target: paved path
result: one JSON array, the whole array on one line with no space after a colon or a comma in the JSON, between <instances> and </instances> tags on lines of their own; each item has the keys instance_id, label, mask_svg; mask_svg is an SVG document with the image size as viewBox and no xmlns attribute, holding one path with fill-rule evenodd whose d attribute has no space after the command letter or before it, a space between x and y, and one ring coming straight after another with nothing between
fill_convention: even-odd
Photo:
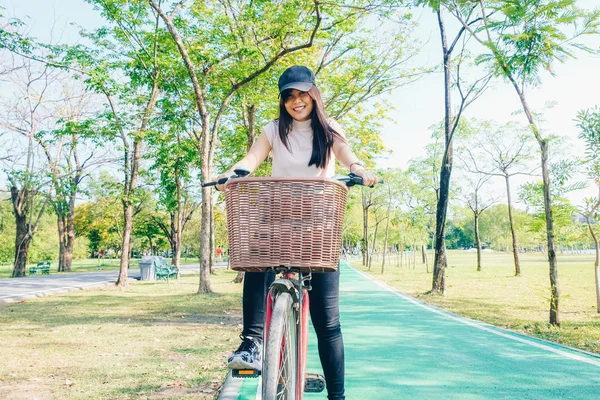
<instances>
[{"instance_id":1,"label":"paved path","mask_svg":"<svg viewBox=\"0 0 600 400\"><path fill-rule=\"evenodd\" d=\"M373 280L364 274L344 264L341 274L340 301L342 326L346 352L346 399L351 400L449 399L463 400L536 399L600 399L600 357L476 322L424 304ZM255 400L261 397L257 393L259 379L237 379L229 378L221 395L220 400ZM316 339L313 333L309 340L308 372L319 372L320 368L316 348ZM327 398L325 392L320 394L306 394L305 400L323 400Z\"/></svg>"},{"instance_id":2,"label":"paved path","mask_svg":"<svg viewBox=\"0 0 600 400\"><path fill-rule=\"evenodd\" d=\"M56 273L48 275L37 275L18 278L14 278L0 279L0 303L8 303L76 290L95 288L104 286L115 283L118 277L118 270L110 271L87 272L75 273ZM199 273L199 265L185 265L181 267L181 274L195 273ZM131 268L128 273L129 278L136 279L140 279L140 272L139 268ZM223 267L227 264L221 263L216 267Z\"/></svg>"}]
</instances>

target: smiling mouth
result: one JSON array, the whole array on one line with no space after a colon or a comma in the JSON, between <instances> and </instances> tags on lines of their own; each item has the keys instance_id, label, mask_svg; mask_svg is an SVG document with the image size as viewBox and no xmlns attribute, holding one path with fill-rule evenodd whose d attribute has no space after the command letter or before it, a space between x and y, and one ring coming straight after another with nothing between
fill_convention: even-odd
<instances>
[{"instance_id":1,"label":"smiling mouth","mask_svg":"<svg viewBox=\"0 0 600 400\"><path fill-rule=\"evenodd\" d=\"M297 107L293 108L293 111L298 112L304 111L303 110L307 107L303 106L299 106L301 107Z\"/></svg>"}]
</instances>

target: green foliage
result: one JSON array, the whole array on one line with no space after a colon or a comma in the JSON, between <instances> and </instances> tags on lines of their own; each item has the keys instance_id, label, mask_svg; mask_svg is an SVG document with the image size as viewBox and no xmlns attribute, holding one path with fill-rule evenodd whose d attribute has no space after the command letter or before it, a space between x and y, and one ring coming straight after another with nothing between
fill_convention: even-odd
<instances>
[{"instance_id":1,"label":"green foliage","mask_svg":"<svg viewBox=\"0 0 600 400\"><path fill-rule=\"evenodd\" d=\"M482 242L493 249L503 251L509 251L512 246L512 239L508 217L508 207L504 204L497 204L487 209L479 218L480 237ZM447 241L453 244L459 242L463 245L448 248L475 247L474 225L472 213L466 206L453 210L452 225L448 225ZM545 240L545 231L538 229L537 223L544 223L543 219L535 220L534 216L521 209L513 208L513 216L521 248L539 248Z\"/></svg>"},{"instance_id":2,"label":"green foliage","mask_svg":"<svg viewBox=\"0 0 600 400\"><path fill-rule=\"evenodd\" d=\"M577 114L576 119L577 125L580 130L579 138L585 142L586 148L586 162L588 170L588 175L591 179L600 180L600 159L598 156L600 153L600 108L598 106L585 110L580 110Z\"/></svg>"},{"instance_id":3,"label":"green foliage","mask_svg":"<svg viewBox=\"0 0 600 400\"><path fill-rule=\"evenodd\" d=\"M450 249L464 249L473 247L475 242L472 232L467 232L464 226L457 225L451 220L447 220L446 225L446 235L445 239L447 248Z\"/></svg>"},{"instance_id":4,"label":"green foliage","mask_svg":"<svg viewBox=\"0 0 600 400\"><path fill-rule=\"evenodd\" d=\"M35 39L27 36L18 30L25 30L25 23L17 18L11 18L6 20L3 13L4 7L0 6L0 49L7 49L8 51L20 54L31 54L36 45Z\"/></svg>"},{"instance_id":5,"label":"green foliage","mask_svg":"<svg viewBox=\"0 0 600 400\"><path fill-rule=\"evenodd\" d=\"M585 182L579 182L571 183L571 179L580 165L579 161L569 160L561 160L550 165L550 176L552 184L551 188L552 206L555 231L555 235L557 239L557 243L570 243L574 240L580 240L580 238L573 239L572 234L574 227L573 217L576 213L576 208L565 196L572 191L580 190L586 186ZM540 181L526 183L519 188L519 197L534 217L530 223L530 230L545 235L546 229L546 224L543 195L543 183Z\"/></svg>"},{"instance_id":6,"label":"green foliage","mask_svg":"<svg viewBox=\"0 0 600 400\"><path fill-rule=\"evenodd\" d=\"M579 138L585 141L586 147L586 158L585 163L588 178L593 180L598 189L598 196L583 199L583 204L579 210L589 224L589 229L593 230L597 230L598 222L600 215L600 159L598 156L600 153L600 109L597 107L579 111L576 118L577 125L580 130ZM593 226L593 222L596 222Z\"/></svg>"},{"instance_id":7,"label":"green foliage","mask_svg":"<svg viewBox=\"0 0 600 400\"><path fill-rule=\"evenodd\" d=\"M579 40L584 36L597 34L600 23L600 10L588 12L576 6L576 0L491 0L483 2L483 12L485 12L487 25L479 27L477 31L483 38L484 32L495 34L483 42L491 52L478 57L478 62L490 64L498 77L511 75L514 79L523 84L540 84L540 73L545 70L553 73L552 66L555 61L562 62L575 56L574 50L592 51Z\"/></svg>"},{"instance_id":8,"label":"green foliage","mask_svg":"<svg viewBox=\"0 0 600 400\"><path fill-rule=\"evenodd\" d=\"M40 132L38 139L50 142L73 137L122 156L118 166L96 179L89 188L89 202L79 205L76 215L77 238L87 238L92 255L118 250L122 229L122 205L132 203L138 216L135 220L136 247L145 247L140 238L156 237L156 227L148 217L155 210L143 209L151 194L146 190L127 191L127 184L115 177L130 171L133 142L143 141L143 162L138 185L155 184L158 199L157 216L164 217L177 206L175 175L183 181L185 200L197 200L198 196L191 188L198 174L200 133L204 127L218 132L217 165L228 166L244 154L247 147L247 125L239 110L254 104L257 131L277 115L277 77L291 64L306 64L316 72L329 114L343 125L353 148L369 166L374 166L376 157L385 153L380 134L381 124L391 106L383 100L366 107L371 99L385 95L393 88L415 79L423 71L403 67L419 45L409 38L415 26L411 14L400 8L402 2L388 0L374 4L366 0L318 3L309 0L211 3L196 1L179 9L173 20L192 59L211 121L197 120L197 107L188 74L170 33L145 0L87 0L106 20L106 25L93 31L81 28L82 41L75 46L40 44L36 47L52 68L63 68L85 83L87 90L106 96L107 100L90 119L81 121L58 120L56 128ZM152 87L157 84L160 92L155 111L149 115L144 114ZM194 231L195 217L190 223L189 248L197 244L198 232ZM224 221L217 220L217 242L225 244ZM162 1L160 6L171 10L175 3ZM256 173L269 174L269 162ZM223 111L218 130L214 117ZM145 131L140 130L144 116L148 118ZM7 29L0 34L5 44ZM393 26L383 21L394 18ZM60 188L69 189L66 181ZM13 177L30 180L35 177Z\"/></svg>"},{"instance_id":9,"label":"green foliage","mask_svg":"<svg viewBox=\"0 0 600 400\"><path fill-rule=\"evenodd\" d=\"M28 259L28 263L34 263L42 261L50 261L57 262L59 253L58 235L56 225L56 215L50 210L48 210L41 218L38 230L29 248ZM12 264L14 260L15 238L15 221L10 201L6 198L0 198L0 264ZM87 258L87 241L83 238L76 241L73 257L74 260Z\"/></svg>"}]
</instances>

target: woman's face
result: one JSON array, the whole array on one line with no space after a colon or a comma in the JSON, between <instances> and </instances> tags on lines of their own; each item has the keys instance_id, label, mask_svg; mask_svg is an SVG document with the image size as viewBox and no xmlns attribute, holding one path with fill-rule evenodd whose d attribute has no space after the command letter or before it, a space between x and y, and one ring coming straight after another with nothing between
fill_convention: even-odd
<instances>
[{"instance_id":1,"label":"woman's face","mask_svg":"<svg viewBox=\"0 0 600 400\"><path fill-rule=\"evenodd\" d=\"M296 89L292 89L288 96L284 100L284 105L286 110L291 116L294 120L301 121L305 121L309 119L313 108L313 101L307 92L300 91Z\"/></svg>"}]
</instances>

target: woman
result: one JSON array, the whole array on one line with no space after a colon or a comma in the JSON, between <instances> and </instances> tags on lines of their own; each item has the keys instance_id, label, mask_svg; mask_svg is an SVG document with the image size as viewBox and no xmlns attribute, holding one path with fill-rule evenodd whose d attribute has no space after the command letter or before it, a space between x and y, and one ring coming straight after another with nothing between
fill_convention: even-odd
<instances>
[{"instance_id":1,"label":"woman","mask_svg":"<svg viewBox=\"0 0 600 400\"><path fill-rule=\"evenodd\" d=\"M280 95L280 117L264 127L256 142L245 157L217 179L232 176L235 168L243 168L253 172L272 151L272 177L330 177L334 175L335 158L351 172L362 177L364 185L373 186L379 181L374 174L366 170L351 150L339 125L326 117L320 91L316 86L314 73L305 66L291 66L281 76L278 83ZM312 273L310 299L310 315L317 335L319 354L325 377L329 400L344 400L344 350L339 317L339 270L332 273ZM243 330L241 335L242 343L229 359L229 368L234 369L261 369L261 353L267 291L275 276L272 271L262 273L246 272L243 290ZM219 185L218 190L224 190L224 185Z\"/></svg>"}]
</instances>

